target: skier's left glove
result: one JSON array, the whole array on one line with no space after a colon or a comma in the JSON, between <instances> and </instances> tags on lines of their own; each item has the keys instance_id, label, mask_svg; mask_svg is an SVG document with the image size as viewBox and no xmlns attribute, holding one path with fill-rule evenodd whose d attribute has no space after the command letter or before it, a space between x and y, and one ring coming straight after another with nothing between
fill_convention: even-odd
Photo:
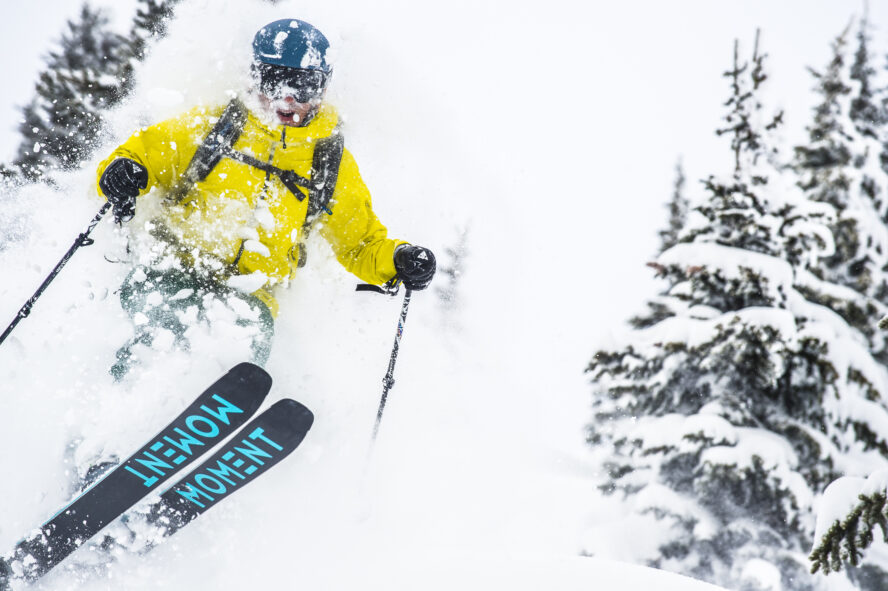
<instances>
[{"instance_id":1,"label":"skier's left glove","mask_svg":"<svg viewBox=\"0 0 888 591\"><path fill-rule=\"evenodd\" d=\"M134 160L126 158L117 158L106 167L99 181L99 187L113 207L113 213L116 222L120 223L131 220L135 213L136 199L141 189L146 189L148 181L148 172L146 168Z\"/></svg>"},{"instance_id":2,"label":"skier's left glove","mask_svg":"<svg viewBox=\"0 0 888 591\"><path fill-rule=\"evenodd\" d=\"M404 244L397 247L394 254L394 263L397 273L397 277L402 280L407 289L416 290L425 289L431 281L436 271L436 258L430 249L419 246Z\"/></svg>"}]
</instances>

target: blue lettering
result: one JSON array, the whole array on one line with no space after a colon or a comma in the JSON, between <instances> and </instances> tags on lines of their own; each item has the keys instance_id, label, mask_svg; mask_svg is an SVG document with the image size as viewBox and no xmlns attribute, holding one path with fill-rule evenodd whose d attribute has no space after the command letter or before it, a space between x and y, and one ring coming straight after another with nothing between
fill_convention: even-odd
<instances>
[{"instance_id":1,"label":"blue lettering","mask_svg":"<svg viewBox=\"0 0 888 591\"><path fill-rule=\"evenodd\" d=\"M195 482L200 486L210 492L221 495L226 493L227 489L222 482L211 476L203 474L198 474L195 478ZM210 481L210 484L214 484L215 488L207 484L207 481Z\"/></svg>"},{"instance_id":2,"label":"blue lettering","mask_svg":"<svg viewBox=\"0 0 888 591\"><path fill-rule=\"evenodd\" d=\"M207 468L207 472L224 480L230 485L234 485L237 483L229 478L228 475L233 475L237 477L241 480L245 480L245 477L235 470L221 461L217 461L217 468Z\"/></svg>"},{"instance_id":3,"label":"blue lettering","mask_svg":"<svg viewBox=\"0 0 888 591\"><path fill-rule=\"evenodd\" d=\"M159 479L153 476L146 476L136 470L130 466L126 464L125 469L140 478L144 481L144 486L149 487L153 486Z\"/></svg>"},{"instance_id":4,"label":"blue lettering","mask_svg":"<svg viewBox=\"0 0 888 591\"><path fill-rule=\"evenodd\" d=\"M249 436L253 440L260 439L265 442L279 451L285 449L264 435L264 431L261 427L254 430Z\"/></svg>"},{"instance_id":5,"label":"blue lettering","mask_svg":"<svg viewBox=\"0 0 888 591\"><path fill-rule=\"evenodd\" d=\"M205 438L212 438L217 436L221 432L218 426L208 418L198 415L191 415L186 420L186 426L192 431ZM198 429L194 424L200 422L209 426L209 431L205 432Z\"/></svg>"},{"instance_id":6,"label":"blue lettering","mask_svg":"<svg viewBox=\"0 0 888 591\"><path fill-rule=\"evenodd\" d=\"M135 461L138 462L149 469L162 476L166 474L161 468L172 469L171 465L152 454L147 452L143 452L143 455L149 459L145 459L135 458Z\"/></svg>"},{"instance_id":7,"label":"blue lettering","mask_svg":"<svg viewBox=\"0 0 888 591\"><path fill-rule=\"evenodd\" d=\"M235 447L235 450L247 458L251 461L260 465L260 466L265 464L259 457L271 458L271 455L245 439L241 441L245 445L249 446L250 449L238 447Z\"/></svg>"},{"instance_id":8,"label":"blue lettering","mask_svg":"<svg viewBox=\"0 0 888 591\"><path fill-rule=\"evenodd\" d=\"M188 501L197 505L202 508L206 506L197 499L201 496L207 499L211 502L213 502L214 498L189 483L185 483L181 486L185 487L176 490L177 493Z\"/></svg>"},{"instance_id":9,"label":"blue lettering","mask_svg":"<svg viewBox=\"0 0 888 591\"><path fill-rule=\"evenodd\" d=\"M167 442L187 455L193 455L192 446L204 446L205 444L190 434L177 427L174 431L183 437L177 441L168 436L164 438Z\"/></svg>"},{"instance_id":10,"label":"blue lettering","mask_svg":"<svg viewBox=\"0 0 888 591\"><path fill-rule=\"evenodd\" d=\"M214 394L213 399L223 405L214 411L206 405L202 405L200 408L210 415L221 421L226 425L230 425L227 415L234 413L243 413L243 410L216 394Z\"/></svg>"}]
</instances>

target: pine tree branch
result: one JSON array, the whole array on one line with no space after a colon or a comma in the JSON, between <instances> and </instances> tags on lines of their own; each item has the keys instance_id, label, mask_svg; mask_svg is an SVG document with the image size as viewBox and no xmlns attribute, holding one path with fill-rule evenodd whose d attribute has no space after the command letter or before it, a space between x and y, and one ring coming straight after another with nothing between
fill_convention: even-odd
<instances>
[{"instance_id":1,"label":"pine tree branch","mask_svg":"<svg viewBox=\"0 0 888 591\"><path fill-rule=\"evenodd\" d=\"M820 542L810 554L809 559L812 563L811 574L822 570L824 574L840 571L844 563L849 563L853 566L858 566L865 550L874 542L874 530L877 525L882 530L882 539L888 543L888 517L885 513L886 494L884 491L870 495L859 495L860 501L841 522L837 520L821 538Z\"/></svg>"}]
</instances>

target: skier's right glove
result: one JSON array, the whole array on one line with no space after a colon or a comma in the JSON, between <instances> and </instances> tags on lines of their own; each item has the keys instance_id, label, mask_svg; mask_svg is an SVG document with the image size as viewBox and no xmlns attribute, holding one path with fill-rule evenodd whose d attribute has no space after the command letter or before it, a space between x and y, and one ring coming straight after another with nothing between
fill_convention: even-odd
<instances>
[{"instance_id":1,"label":"skier's right glove","mask_svg":"<svg viewBox=\"0 0 888 591\"><path fill-rule=\"evenodd\" d=\"M431 250L423 247L406 244L402 244L397 247L394 254L394 263L397 273L397 277L402 280L407 289L416 290L425 289L431 281L436 271L436 259Z\"/></svg>"},{"instance_id":2,"label":"skier's right glove","mask_svg":"<svg viewBox=\"0 0 888 591\"><path fill-rule=\"evenodd\" d=\"M131 220L135 213L136 199L141 189L147 188L148 178L148 172L146 168L134 160L126 158L117 158L106 167L99 181L99 187L113 207L114 220L119 224Z\"/></svg>"}]
</instances>

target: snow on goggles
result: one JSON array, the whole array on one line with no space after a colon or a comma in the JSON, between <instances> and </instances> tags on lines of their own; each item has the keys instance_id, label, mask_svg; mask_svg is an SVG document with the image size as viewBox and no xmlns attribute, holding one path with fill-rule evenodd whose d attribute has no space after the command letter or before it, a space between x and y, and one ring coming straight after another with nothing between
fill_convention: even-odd
<instances>
[{"instance_id":1,"label":"snow on goggles","mask_svg":"<svg viewBox=\"0 0 888 591\"><path fill-rule=\"evenodd\" d=\"M272 99L292 97L299 103L307 103L322 97L329 76L318 70L298 69L275 65L259 63L254 66L254 72L258 80L259 89L263 94Z\"/></svg>"}]
</instances>

